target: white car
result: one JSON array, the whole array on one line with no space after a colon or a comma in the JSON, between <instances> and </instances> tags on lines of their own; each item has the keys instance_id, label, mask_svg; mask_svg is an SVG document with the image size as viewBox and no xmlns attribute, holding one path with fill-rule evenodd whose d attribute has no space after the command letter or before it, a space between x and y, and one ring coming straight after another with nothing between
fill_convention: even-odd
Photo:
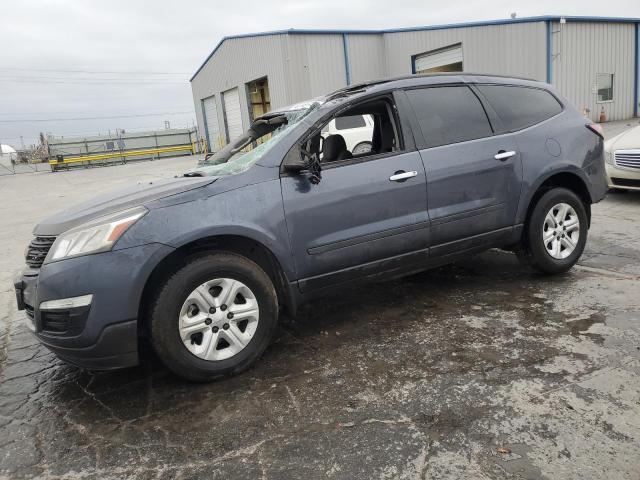
<instances>
[{"instance_id":1,"label":"white car","mask_svg":"<svg viewBox=\"0 0 640 480\"><path fill-rule=\"evenodd\" d=\"M605 151L606 171L609 188L619 190L640 190L640 126L636 126L606 141L604 145Z\"/></svg>"},{"instance_id":2,"label":"white car","mask_svg":"<svg viewBox=\"0 0 640 480\"><path fill-rule=\"evenodd\" d=\"M352 115L339 117L329 122L322 132L322 136L325 138L330 135L334 135L339 134L344 138L347 149L354 155L365 153L370 151L372 147L372 142L374 123L371 115Z\"/></svg>"}]
</instances>

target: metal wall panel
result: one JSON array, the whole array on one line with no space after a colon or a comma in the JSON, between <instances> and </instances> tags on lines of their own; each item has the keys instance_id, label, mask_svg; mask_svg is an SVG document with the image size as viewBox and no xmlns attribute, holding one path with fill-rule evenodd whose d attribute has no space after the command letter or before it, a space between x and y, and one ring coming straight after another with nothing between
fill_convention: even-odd
<instances>
[{"instance_id":1,"label":"metal wall panel","mask_svg":"<svg viewBox=\"0 0 640 480\"><path fill-rule=\"evenodd\" d=\"M546 77L546 22L526 23L482 26L432 30L397 32L383 34L386 51L386 74L390 76L412 74L411 57L425 52L462 43L464 71L478 73L492 73L526 77L544 81Z\"/></svg>"},{"instance_id":2,"label":"metal wall panel","mask_svg":"<svg viewBox=\"0 0 640 480\"><path fill-rule=\"evenodd\" d=\"M285 62L285 78L287 82L287 104L290 105L298 101L311 98L310 87L308 79L308 61L307 44L301 35L291 36L283 44Z\"/></svg>"},{"instance_id":3,"label":"metal wall panel","mask_svg":"<svg viewBox=\"0 0 640 480\"><path fill-rule=\"evenodd\" d=\"M344 60L343 39L342 34L291 34L289 36L290 84L294 88L290 100L294 103L329 93L346 85L346 73ZM296 85L303 85L303 88L295 88Z\"/></svg>"},{"instance_id":4,"label":"metal wall panel","mask_svg":"<svg viewBox=\"0 0 640 480\"><path fill-rule=\"evenodd\" d=\"M347 36L351 75L351 80L353 84L386 77L385 52L384 40L382 34L348 34Z\"/></svg>"},{"instance_id":5,"label":"metal wall panel","mask_svg":"<svg viewBox=\"0 0 640 480\"><path fill-rule=\"evenodd\" d=\"M571 22L564 23L552 22L552 82L565 97L578 109L589 108L591 120L597 120L603 106L608 120L619 120L633 117L634 93L634 74L635 30L633 24ZM597 103L595 88L597 73L614 73L614 82L613 101L608 103Z\"/></svg>"}]
</instances>

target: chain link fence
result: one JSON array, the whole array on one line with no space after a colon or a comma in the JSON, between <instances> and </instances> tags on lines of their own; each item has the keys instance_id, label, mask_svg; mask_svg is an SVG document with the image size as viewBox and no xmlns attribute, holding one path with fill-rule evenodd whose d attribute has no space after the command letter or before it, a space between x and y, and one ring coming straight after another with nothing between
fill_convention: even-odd
<instances>
[{"instance_id":1,"label":"chain link fence","mask_svg":"<svg viewBox=\"0 0 640 480\"><path fill-rule=\"evenodd\" d=\"M17 152L0 156L0 176L25 173L48 172L62 168L73 168L100 165L120 164L135 161L149 160L201 153L205 151L206 145L196 128L182 128L143 132L126 133L120 130L108 135L101 135L78 137L65 137L47 136L46 141L42 138L42 162L35 158L32 151ZM53 160L53 168L49 162L49 159Z\"/></svg>"},{"instance_id":2,"label":"chain link fence","mask_svg":"<svg viewBox=\"0 0 640 480\"><path fill-rule=\"evenodd\" d=\"M33 162L27 162L19 161L18 156L2 155L0 158L0 176L25 173L44 172L50 172L51 168L48 162L41 162L37 163Z\"/></svg>"}]
</instances>

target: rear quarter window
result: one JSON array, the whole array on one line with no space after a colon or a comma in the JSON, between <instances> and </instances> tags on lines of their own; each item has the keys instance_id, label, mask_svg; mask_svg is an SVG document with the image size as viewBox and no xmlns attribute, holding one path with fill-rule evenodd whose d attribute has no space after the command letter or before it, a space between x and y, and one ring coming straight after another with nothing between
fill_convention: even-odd
<instances>
[{"instance_id":1,"label":"rear quarter window","mask_svg":"<svg viewBox=\"0 0 640 480\"><path fill-rule=\"evenodd\" d=\"M478 89L484 96L501 120L503 125L501 132L519 130L539 123L558 114L562 111L562 106L550 92L542 89L518 86L496 85L477 85Z\"/></svg>"}]
</instances>

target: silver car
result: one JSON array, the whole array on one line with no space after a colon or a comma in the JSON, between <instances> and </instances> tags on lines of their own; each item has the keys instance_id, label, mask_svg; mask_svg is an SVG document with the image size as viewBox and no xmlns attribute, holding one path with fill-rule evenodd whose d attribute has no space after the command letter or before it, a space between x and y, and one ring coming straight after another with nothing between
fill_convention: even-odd
<instances>
[{"instance_id":1,"label":"silver car","mask_svg":"<svg viewBox=\"0 0 640 480\"><path fill-rule=\"evenodd\" d=\"M640 190L640 126L636 126L612 138L605 142L605 150L606 170L608 185L610 189L621 190Z\"/></svg>"}]
</instances>

